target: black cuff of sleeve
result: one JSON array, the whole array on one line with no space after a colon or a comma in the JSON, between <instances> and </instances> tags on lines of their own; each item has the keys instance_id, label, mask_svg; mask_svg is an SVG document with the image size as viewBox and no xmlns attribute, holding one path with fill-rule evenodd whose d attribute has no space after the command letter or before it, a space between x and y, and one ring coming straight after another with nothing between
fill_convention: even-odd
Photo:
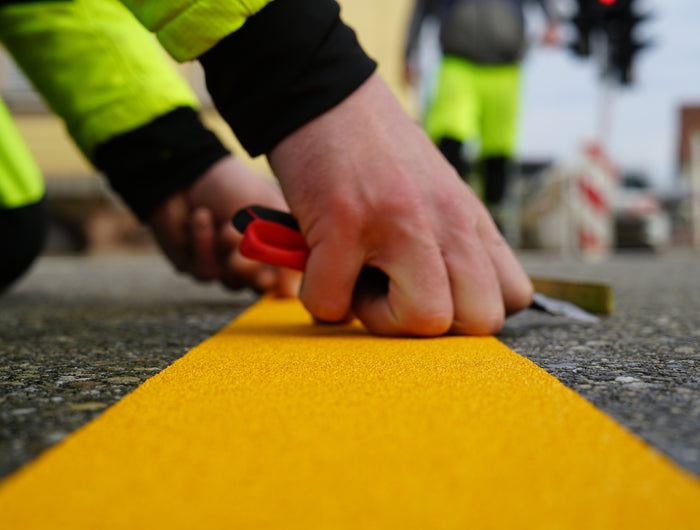
<instances>
[{"instance_id":1,"label":"black cuff of sleeve","mask_svg":"<svg viewBox=\"0 0 700 530\"><path fill-rule=\"evenodd\" d=\"M220 113L229 124L248 153L253 156L269 152L279 141L303 125L341 102L366 80L376 68L376 63L366 55L360 46L353 31L340 20L340 8L334 0L275 0L249 19L239 30L225 38L199 58L205 70L208 89Z\"/></svg>"},{"instance_id":2,"label":"black cuff of sleeve","mask_svg":"<svg viewBox=\"0 0 700 530\"><path fill-rule=\"evenodd\" d=\"M195 110L189 107L181 107L159 117L144 126L111 139L97 148L93 162L107 177L112 187L124 200L141 221L146 221L160 203L173 194L189 186L213 164L229 153L214 134L203 126Z\"/></svg>"},{"instance_id":3,"label":"black cuff of sleeve","mask_svg":"<svg viewBox=\"0 0 700 530\"><path fill-rule=\"evenodd\" d=\"M0 247L3 252L3 258L0 262L0 294L28 270L30 266L39 255L43 249L48 232L49 222L48 210L45 196L38 201L24 206L13 208L0 208Z\"/></svg>"}]
</instances>

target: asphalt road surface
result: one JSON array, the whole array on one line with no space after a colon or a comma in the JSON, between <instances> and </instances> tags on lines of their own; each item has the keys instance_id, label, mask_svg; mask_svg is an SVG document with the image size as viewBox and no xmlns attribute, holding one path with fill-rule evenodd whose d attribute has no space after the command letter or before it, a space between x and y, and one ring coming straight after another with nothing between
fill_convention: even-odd
<instances>
[{"instance_id":1,"label":"asphalt road surface","mask_svg":"<svg viewBox=\"0 0 700 530\"><path fill-rule=\"evenodd\" d=\"M43 258L13 290L0 297L0 477L6 476L85 423L218 330L257 299L251 292L230 294L214 285L199 285L175 274L160 256L145 255ZM527 310L511 318L498 338L518 353L530 359L692 473L700 475L700 256L684 250L655 255L650 253L620 254L602 263L585 263L550 255L523 254L519 257L532 275L609 282L615 291L615 312L597 324L584 324Z\"/></svg>"}]
</instances>

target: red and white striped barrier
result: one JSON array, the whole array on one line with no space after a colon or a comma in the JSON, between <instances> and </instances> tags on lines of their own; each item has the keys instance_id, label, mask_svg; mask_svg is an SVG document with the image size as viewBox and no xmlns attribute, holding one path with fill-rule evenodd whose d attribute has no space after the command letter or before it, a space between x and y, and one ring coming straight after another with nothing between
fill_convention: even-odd
<instances>
[{"instance_id":1,"label":"red and white striped barrier","mask_svg":"<svg viewBox=\"0 0 700 530\"><path fill-rule=\"evenodd\" d=\"M582 257L596 259L607 257L615 247L615 224L613 208L613 195L619 179L619 171L611 162L600 146L593 144L583 146L580 159L572 174L570 203L575 244Z\"/></svg>"}]
</instances>

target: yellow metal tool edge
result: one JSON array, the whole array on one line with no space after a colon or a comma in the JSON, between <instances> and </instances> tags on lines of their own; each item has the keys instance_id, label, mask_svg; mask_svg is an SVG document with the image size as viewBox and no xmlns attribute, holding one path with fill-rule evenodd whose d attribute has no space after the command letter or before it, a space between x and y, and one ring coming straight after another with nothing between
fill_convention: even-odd
<instances>
[{"instance_id":1,"label":"yellow metal tool edge","mask_svg":"<svg viewBox=\"0 0 700 530\"><path fill-rule=\"evenodd\" d=\"M536 291L549 297L570 302L587 311L600 314L611 314L614 309L614 296L612 287L605 283L537 277L530 277Z\"/></svg>"}]
</instances>

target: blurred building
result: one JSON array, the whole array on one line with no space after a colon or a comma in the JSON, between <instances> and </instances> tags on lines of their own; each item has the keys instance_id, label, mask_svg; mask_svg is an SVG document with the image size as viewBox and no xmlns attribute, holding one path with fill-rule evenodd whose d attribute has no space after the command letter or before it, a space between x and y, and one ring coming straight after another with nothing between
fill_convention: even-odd
<instances>
[{"instance_id":1,"label":"blurred building","mask_svg":"<svg viewBox=\"0 0 700 530\"><path fill-rule=\"evenodd\" d=\"M686 193L679 209L680 217L688 228L688 242L700 251L700 104L680 106L679 115L678 172L681 180L680 186Z\"/></svg>"},{"instance_id":2,"label":"blurred building","mask_svg":"<svg viewBox=\"0 0 700 530\"><path fill-rule=\"evenodd\" d=\"M700 132L700 104L695 105L684 105L679 108L679 137L677 158L678 166L678 174L683 178L688 178L691 164L691 139L693 135Z\"/></svg>"}]
</instances>

